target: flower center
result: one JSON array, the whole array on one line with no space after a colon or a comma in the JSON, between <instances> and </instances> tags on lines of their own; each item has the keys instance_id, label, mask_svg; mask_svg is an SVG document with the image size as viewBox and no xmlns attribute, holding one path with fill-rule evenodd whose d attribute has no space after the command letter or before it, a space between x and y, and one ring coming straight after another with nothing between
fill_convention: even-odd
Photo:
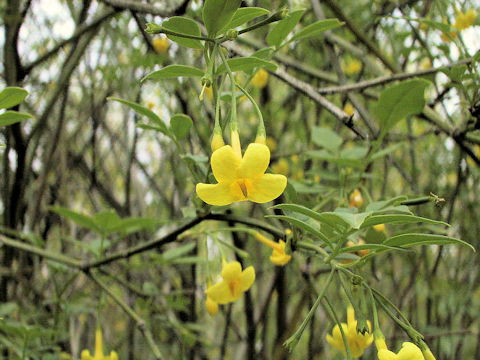
<instances>
[{"instance_id":1,"label":"flower center","mask_svg":"<svg viewBox=\"0 0 480 360\"><path fill-rule=\"evenodd\" d=\"M238 296L239 279L232 279L234 280L230 280L228 284L231 293L234 297Z\"/></svg>"},{"instance_id":2,"label":"flower center","mask_svg":"<svg viewBox=\"0 0 480 360\"><path fill-rule=\"evenodd\" d=\"M247 186L246 183L245 179L238 179L237 182L245 198L249 197L248 196Z\"/></svg>"}]
</instances>

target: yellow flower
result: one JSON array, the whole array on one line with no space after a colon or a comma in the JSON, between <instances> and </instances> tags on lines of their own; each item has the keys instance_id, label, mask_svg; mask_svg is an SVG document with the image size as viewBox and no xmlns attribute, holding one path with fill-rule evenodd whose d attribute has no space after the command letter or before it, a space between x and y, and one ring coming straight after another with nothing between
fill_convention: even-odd
<instances>
[{"instance_id":1,"label":"yellow flower","mask_svg":"<svg viewBox=\"0 0 480 360\"><path fill-rule=\"evenodd\" d=\"M270 261L274 264L280 266L287 264L291 259L291 255L286 254L285 249L286 243L280 239L279 243L278 243L267 238L257 232L255 235L255 238L272 249L273 249L272 255L270 257Z\"/></svg>"},{"instance_id":2,"label":"yellow flower","mask_svg":"<svg viewBox=\"0 0 480 360\"><path fill-rule=\"evenodd\" d=\"M214 285L208 287L206 291L208 302L208 297L214 302L218 304L226 304L238 300L242 295L245 292L251 287L255 279L255 271L253 266L249 266L243 271L240 263L236 261L226 263L228 262L223 261L221 276L222 276L223 280Z\"/></svg>"},{"instance_id":3,"label":"yellow flower","mask_svg":"<svg viewBox=\"0 0 480 360\"><path fill-rule=\"evenodd\" d=\"M169 42L167 38L165 37L156 37L158 38L153 39L152 44L156 52L159 53L163 54L166 53L169 47Z\"/></svg>"},{"instance_id":4,"label":"yellow flower","mask_svg":"<svg viewBox=\"0 0 480 360\"><path fill-rule=\"evenodd\" d=\"M380 232L386 233L386 229L385 224L376 224L378 225L374 225L373 227L375 231Z\"/></svg>"},{"instance_id":5,"label":"yellow flower","mask_svg":"<svg viewBox=\"0 0 480 360\"><path fill-rule=\"evenodd\" d=\"M363 198L361 192L357 189L356 189L350 194L349 201L349 206L352 207L356 207L358 208L362 206L363 204Z\"/></svg>"},{"instance_id":6,"label":"yellow flower","mask_svg":"<svg viewBox=\"0 0 480 360\"><path fill-rule=\"evenodd\" d=\"M210 101L212 101L213 97L213 87L209 86L211 87L205 87L204 92L206 96L206 98Z\"/></svg>"},{"instance_id":7,"label":"yellow flower","mask_svg":"<svg viewBox=\"0 0 480 360\"><path fill-rule=\"evenodd\" d=\"M288 161L284 158L280 158L277 163L273 164L271 167L272 170L276 173L281 174L285 176L288 176L290 168Z\"/></svg>"},{"instance_id":8,"label":"yellow flower","mask_svg":"<svg viewBox=\"0 0 480 360\"><path fill-rule=\"evenodd\" d=\"M211 165L213 174L218 183L216 184L208 184L200 183L196 185L196 191L201 200L209 204L221 206L230 204L234 202L250 200L259 203L265 203L273 200L282 194L287 184L287 179L285 176L276 174L264 174L270 162L270 151L266 145L255 143L250 144L242 158L238 136L232 137L232 146L228 145L223 146L213 152L211 159Z\"/></svg>"},{"instance_id":9,"label":"yellow flower","mask_svg":"<svg viewBox=\"0 0 480 360\"><path fill-rule=\"evenodd\" d=\"M342 328L346 338L352 357L355 358L362 356L365 350L373 341L373 337L370 333L362 334L357 332L357 322L355 319L355 313L353 308L350 305L347 310L347 324L341 323ZM346 356L346 350L339 326L336 324L332 331L332 335L327 334L326 339L331 346L340 351ZM369 327L371 330L371 325L369 321L367 321Z\"/></svg>"},{"instance_id":10,"label":"yellow flower","mask_svg":"<svg viewBox=\"0 0 480 360\"><path fill-rule=\"evenodd\" d=\"M118 356L116 352L112 350L109 356L105 356L103 352L103 348L102 333L100 329L97 329L95 333L95 349L94 356L90 355L90 354L89 350L83 350L81 353L81 360L118 360Z\"/></svg>"},{"instance_id":11,"label":"yellow flower","mask_svg":"<svg viewBox=\"0 0 480 360\"><path fill-rule=\"evenodd\" d=\"M375 338L375 344L377 348L378 353L377 354L379 360L425 360L421 350L414 344L410 342L404 342L400 351L396 354L389 350L385 342L384 338Z\"/></svg>"},{"instance_id":12,"label":"yellow flower","mask_svg":"<svg viewBox=\"0 0 480 360\"><path fill-rule=\"evenodd\" d=\"M344 112L349 116L350 116L354 115L355 109L351 103L349 102L347 102L344 107Z\"/></svg>"},{"instance_id":13,"label":"yellow flower","mask_svg":"<svg viewBox=\"0 0 480 360\"><path fill-rule=\"evenodd\" d=\"M266 86L268 82L268 73L265 69L261 68L254 75L251 80L252 85L255 87L260 89Z\"/></svg>"},{"instance_id":14,"label":"yellow flower","mask_svg":"<svg viewBox=\"0 0 480 360\"><path fill-rule=\"evenodd\" d=\"M214 301L208 296L205 302L205 305L209 314L212 316L215 316L218 311L218 303Z\"/></svg>"},{"instance_id":15,"label":"yellow flower","mask_svg":"<svg viewBox=\"0 0 480 360\"><path fill-rule=\"evenodd\" d=\"M474 9L471 9L464 13L460 11L457 12L457 14L453 27L460 31L468 28L473 25L474 21L475 21L476 13Z\"/></svg>"},{"instance_id":16,"label":"yellow flower","mask_svg":"<svg viewBox=\"0 0 480 360\"><path fill-rule=\"evenodd\" d=\"M356 59L352 59L346 62L342 62L341 65L343 72L347 75L353 75L357 73L361 70L363 66L361 62Z\"/></svg>"},{"instance_id":17,"label":"yellow flower","mask_svg":"<svg viewBox=\"0 0 480 360\"><path fill-rule=\"evenodd\" d=\"M420 63L419 66L420 69L423 70L431 69L432 65L430 58L423 58Z\"/></svg>"}]
</instances>

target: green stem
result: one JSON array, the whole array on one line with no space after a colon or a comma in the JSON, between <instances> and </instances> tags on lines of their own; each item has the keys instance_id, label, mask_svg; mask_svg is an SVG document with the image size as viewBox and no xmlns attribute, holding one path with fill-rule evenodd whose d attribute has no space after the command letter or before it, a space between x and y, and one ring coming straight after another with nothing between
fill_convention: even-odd
<instances>
[{"instance_id":1,"label":"green stem","mask_svg":"<svg viewBox=\"0 0 480 360\"><path fill-rule=\"evenodd\" d=\"M218 42L214 39L213 39L206 37L186 34L174 32L175 31L168 30L160 26L155 24L149 23L144 31L150 34L159 34L163 33L163 34L175 36L184 38L211 42L215 43Z\"/></svg>"},{"instance_id":2,"label":"green stem","mask_svg":"<svg viewBox=\"0 0 480 360\"><path fill-rule=\"evenodd\" d=\"M92 280L105 292L126 312L128 316L129 316L136 322L137 326L144 336L152 352L157 360L164 358L154 341L152 335L150 331L146 326L145 321L116 294L104 283L97 276L90 272L85 272L86 275Z\"/></svg>"},{"instance_id":3,"label":"green stem","mask_svg":"<svg viewBox=\"0 0 480 360\"><path fill-rule=\"evenodd\" d=\"M258 105L253 98L243 87L238 84L236 86L244 93L251 102L254 107L255 111L256 111L259 118L259 124L258 128L257 135L261 135L265 136L265 128L263 116L260 109Z\"/></svg>"},{"instance_id":4,"label":"green stem","mask_svg":"<svg viewBox=\"0 0 480 360\"><path fill-rule=\"evenodd\" d=\"M310 321L318 307L328 288L335 272L335 268L332 268L330 273L323 288L312 307L306 317L302 323L292 336L284 342L284 345L290 352L294 350L300 339L306 327Z\"/></svg>"},{"instance_id":5,"label":"green stem","mask_svg":"<svg viewBox=\"0 0 480 360\"><path fill-rule=\"evenodd\" d=\"M307 250L311 250L316 252L327 257L328 257L329 254L324 249L309 242L305 241L298 241L297 243L297 247L302 248Z\"/></svg>"},{"instance_id":6,"label":"green stem","mask_svg":"<svg viewBox=\"0 0 480 360\"><path fill-rule=\"evenodd\" d=\"M351 353L348 342L348 340L343 329L342 325L335 312L332 305L331 304L328 299L325 296L324 300L327 305L327 309L329 313L329 315L333 318L340 330L343 342L345 347L347 360L352 360Z\"/></svg>"},{"instance_id":7,"label":"green stem","mask_svg":"<svg viewBox=\"0 0 480 360\"><path fill-rule=\"evenodd\" d=\"M225 56L222 51L219 51L222 60L225 66L231 82L231 103L232 105L230 121L231 131L235 131L238 130L237 118L236 113L236 95L235 97L236 82L227 60Z\"/></svg>"},{"instance_id":8,"label":"green stem","mask_svg":"<svg viewBox=\"0 0 480 360\"><path fill-rule=\"evenodd\" d=\"M0 235L0 242L8 246L29 252L57 262L62 263L71 267L76 268L81 268L81 263L77 260L64 255L55 253L30 245L24 243L13 239L8 238L4 236Z\"/></svg>"},{"instance_id":9,"label":"green stem","mask_svg":"<svg viewBox=\"0 0 480 360\"><path fill-rule=\"evenodd\" d=\"M276 12L268 18L253 25L244 29L240 30L238 34L240 35L244 33L246 33L261 27L277 21L281 20L285 18L287 14L287 10L283 9Z\"/></svg>"}]
</instances>

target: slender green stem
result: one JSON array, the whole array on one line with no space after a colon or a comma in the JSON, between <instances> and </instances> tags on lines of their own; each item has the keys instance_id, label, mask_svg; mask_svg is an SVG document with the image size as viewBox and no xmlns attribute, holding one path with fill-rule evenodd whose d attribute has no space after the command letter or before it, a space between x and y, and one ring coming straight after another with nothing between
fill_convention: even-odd
<instances>
[{"instance_id":1,"label":"slender green stem","mask_svg":"<svg viewBox=\"0 0 480 360\"><path fill-rule=\"evenodd\" d=\"M137 326L144 336L152 352L157 360L163 359L163 356L160 351L153 339L153 337L150 331L147 327L144 320L131 308L101 280L95 275L91 272L85 272L86 275L92 280L105 292L126 312L128 316L129 316L136 322Z\"/></svg>"},{"instance_id":2,"label":"slender green stem","mask_svg":"<svg viewBox=\"0 0 480 360\"><path fill-rule=\"evenodd\" d=\"M335 322L338 326L341 333L342 339L345 347L347 360L352 360L351 353L351 351L349 347L348 340L343 329L342 325L335 312L329 300L325 296L324 301L327 306L327 310L331 318L332 316Z\"/></svg>"},{"instance_id":3,"label":"slender green stem","mask_svg":"<svg viewBox=\"0 0 480 360\"><path fill-rule=\"evenodd\" d=\"M230 121L231 131L236 131L238 128L236 112L236 98L235 94L236 90L236 82L233 74L226 58L222 51L219 51L222 60L224 64L230 79L231 83L231 103L232 105Z\"/></svg>"},{"instance_id":4,"label":"slender green stem","mask_svg":"<svg viewBox=\"0 0 480 360\"><path fill-rule=\"evenodd\" d=\"M273 14L268 18L253 25L244 29L240 30L238 34L240 35L241 34L246 33L261 27L269 24L283 19L286 17L287 13L285 9L283 9L278 11Z\"/></svg>"},{"instance_id":5,"label":"slender green stem","mask_svg":"<svg viewBox=\"0 0 480 360\"><path fill-rule=\"evenodd\" d=\"M258 134L260 133L265 134L265 128L263 116L260 109L258 105L253 98L243 87L238 84L236 85L245 95L250 101L254 107L255 111L256 111L259 118L259 121Z\"/></svg>"},{"instance_id":6,"label":"slender green stem","mask_svg":"<svg viewBox=\"0 0 480 360\"><path fill-rule=\"evenodd\" d=\"M81 262L73 258L60 254L52 252L12 239L8 238L4 236L0 235L0 242L8 246L12 247L32 253L57 262L62 263L71 267L76 268L81 268Z\"/></svg>"},{"instance_id":7,"label":"slender green stem","mask_svg":"<svg viewBox=\"0 0 480 360\"><path fill-rule=\"evenodd\" d=\"M311 250L316 252L327 257L330 255L324 249L309 242L305 241L298 241L297 243L297 247L302 248L307 250Z\"/></svg>"},{"instance_id":8,"label":"slender green stem","mask_svg":"<svg viewBox=\"0 0 480 360\"><path fill-rule=\"evenodd\" d=\"M198 40L203 41L207 41L215 43L217 42L217 40L210 38L201 36L191 35L180 33L166 29L161 26L155 24L149 23L146 28L145 31L150 34L159 34L163 33L163 34L175 36L190 39Z\"/></svg>"},{"instance_id":9,"label":"slender green stem","mask_svg":"<svg viewBox=\"0 0 480 360\"><path fill-rule=\"evenodd\" d=\"M332 268L330 273L323 288L312 307L306 317L302 323L292 336L284 342L284 346L290 351L293 351L300 339L306 327L310 321L318 307L328 288L335 272L335 268Z\"/></svg>"}]
</instances>

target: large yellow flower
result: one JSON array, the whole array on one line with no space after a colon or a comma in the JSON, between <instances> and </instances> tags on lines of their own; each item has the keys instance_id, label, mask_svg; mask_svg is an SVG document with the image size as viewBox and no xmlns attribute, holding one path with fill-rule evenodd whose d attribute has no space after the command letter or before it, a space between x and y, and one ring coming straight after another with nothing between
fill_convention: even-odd
<instances>
[{"instance_id":1,"label":"large yellow flower","mask_svg":"<svg viewBox=\"0 0 480 360\"><path fill-rule=\"evenodd\" d=\"M357 320L355 320L355 315L353 307L349 306L347 310L347 324L341 323L342 328L347 340L350 351L353 358L357 358L363 355L365 350L373 341L373 336L369 333L363 334L357 332ZM346 356L346 350L339 326L335 325L331 334L333 335L327 334L326 339L330 345L340 351ZM371 330L371 325L369 321L368 325Z\"/></svg>"},{"instance_id":2,"label":"large yellow flower","mask_svg":"<svg viewBox=\"0 0 480 360\"><path fill-rule=\"evenodd\" d=\"M228 263L224 261L222 267L221 275L223 280L212 286L209 286L206 291L207 299L210 298L210 300L218 304L224 304L236 301L251 287L255 279L255 271L252 265L243 270L240 263L236 261L230 262Z\"/></svg>"},{"instance_id":3,"label":"large yellow flower","mask_svg":"<svg viewBox=\"0 0 480 360\"><path fill-rule=\"evenodd\" d=\"M225 145L213 152L211 159L211 165L213 173L219 184L209 184L199 183L196 187L196 191L199 197L208 204L221 206L230 204L234 202L250 200L259 203L265 203L271 201L281 195L286 187L287 181L286 176L275 174L264 174L268 167L270 159L270 152L267 146L263 144L253 143L249 145L242 159L240 151L234 151L238 146Z\"/></svg>"},{"instance_id":4,"label":"large yellow flower","mask_svg":"<svg viewBox=\"0 0 480 360\"><path fill-rule=\"evenodd\" d=\"M286 254L285 249L286 244L284 241L280 240L278 243L267 238L258 232L255 234L255 238L269 247L273 250L271 257L270 255L270 260L274 265L282 266L288 263L291 259L291 255Z\"/></svg>"},{"instance_id":5,"label":"large yellow flower","mask_svg":"<svg viewBox=\"0 0 480 360\"><path fill-rule=\"evenodd\" d=\"M115 351L111 351L110 355L106 356L105 356L103 352L103 348L102 333L100 329L97 329L95 333L95 348L94 357L90 354L89 350L83 350L81 353L81 360L118 360L118 356L116 352Z\"/></svg>"},{"instance_id":6,"label":"large yellow flower","mask_svg":"<svg viewBox=\"0 0 480 360\"><path fill-rule=\"evenodd\" d=\"M378 359L381 360L425 360L421 350L414 344L410 342L404 342L400 351L396 354L389 350L383 338L376 338L375 342L378 352Z\"/></svg>"}]
</instances>

